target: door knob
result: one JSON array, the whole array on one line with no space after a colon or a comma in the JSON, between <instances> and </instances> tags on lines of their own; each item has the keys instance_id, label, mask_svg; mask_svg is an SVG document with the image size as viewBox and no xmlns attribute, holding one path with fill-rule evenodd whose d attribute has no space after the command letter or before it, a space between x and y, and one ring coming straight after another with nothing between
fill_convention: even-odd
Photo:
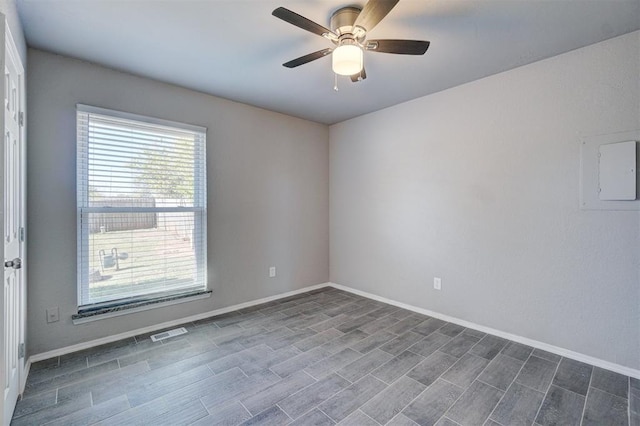
<instances>
[{"instance_id":1,"label":"door knob","mask_svg":"<svg viewBox=\"0 0 640 426\"><path fill-rule=\"evenodd\" d=\"M15 259L7 261L4 262L5 269L6 268L21 269L21 259L19 258L15 258Z\"/></svg>"}]
</instances>

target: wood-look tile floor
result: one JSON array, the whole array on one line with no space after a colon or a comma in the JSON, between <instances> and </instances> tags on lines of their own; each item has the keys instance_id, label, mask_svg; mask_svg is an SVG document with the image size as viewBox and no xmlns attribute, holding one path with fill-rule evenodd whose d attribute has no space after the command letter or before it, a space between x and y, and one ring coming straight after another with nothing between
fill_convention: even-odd
<instances>
[{"instance_id":1,"label":"wood-look tile floor","mask_svg":"<svg viewBox=\"0 0 640 426\"><path fill-rule=\"evenodd\" d=\"M483 425L640 425L640 381L635 379L446 322L331 288L327 288L185 325L188 334L155 343L144 335L33 364L24 395L17 405L12 425L189 425L288 425Z\"/></svg>"}]
</instances>

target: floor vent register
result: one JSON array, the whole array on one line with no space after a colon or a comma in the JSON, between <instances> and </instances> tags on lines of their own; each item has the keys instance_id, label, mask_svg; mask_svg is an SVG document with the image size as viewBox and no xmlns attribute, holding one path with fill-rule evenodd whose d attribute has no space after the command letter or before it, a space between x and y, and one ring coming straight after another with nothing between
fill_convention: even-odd
<instances>
[{"instance_id":1,"label":"floor vent register","mask_svg":"<svg viewBox=\"0 0 640 426\"><path fill-rule=\"evenodd\" d=\"M171 330L155 334L151 336L151 340L154 342L161 341L166 339L184 334L188 332L185 328L181 327L176 329Z\"/></svg>"}]
</instances>

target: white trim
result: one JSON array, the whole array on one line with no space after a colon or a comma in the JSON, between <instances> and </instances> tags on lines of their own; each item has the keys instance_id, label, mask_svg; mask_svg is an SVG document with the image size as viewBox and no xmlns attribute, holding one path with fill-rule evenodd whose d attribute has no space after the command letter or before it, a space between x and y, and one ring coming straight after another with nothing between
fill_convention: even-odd
<instances>
[{"instance_id":1,"label":"white trim","mask_svg":"<svg viewBox=\"0 0 640 426\"><path fill-rule=\"evenodd\" d=\"M640 379L640 370L624 366L549 344L517 335L495 329L457 318L414 306L380 296L334 283L329 283L331 287L395 306L462 326L500 337L543 350L565 357L628 376Z\"/></svg>"},{"instance_id":2,"label":"white trim","mask_svg":"<svg viewBox=\"0 0 640 426\"><path fill-rule=\"evenodd\" d=\"M80 111L88 113L97 114L115 117L122 119L138 121L177 129L197 132L206 133L207 129L206 127L162 119L115 110L114 110L77 103L76 105L77 111Z\"/></svg>"},{"instance_id":3,"label":"white trim","mask_svg":"<svg viewBox=\"0 0 640 426\"><path fill-rule=\"evenodd\" d=\"M33 355L29 357L29 363L34 363L40 361L86 349L154 331L179 325L203 319L241 309L296 295L321 288L327 287L331 284L329 282L310 286L296 290L239 304L170 321L117 334L61 348Z\"/></svg>"},{"instance_id":4,"label":"white trim","mask_svg":"<svg viewBox=\"0 0 640 426\"><path fill-rule=\"evenodd\" d=\"M190 302L201 299L209 298L212 294L208 291L207 293L199 294L191 296L155 303L113 311L80 318L72 319L73 324L76 325L97 321L105 319L153 309L183 303Z\"/></svg>"},{"instance_id":5,"label":"white trim","mask_svg":"<svg viewBox=\"0 0 640 426\"><path fill-rule=\"evenodd\" d=\"M20 377L20 389L19 391L21 396L23 394L25 389L28 375L30 371L31 363L31 358L29 358L25 361L23 370L24 374L24 375Z\"/></svg>"}]
</instances>

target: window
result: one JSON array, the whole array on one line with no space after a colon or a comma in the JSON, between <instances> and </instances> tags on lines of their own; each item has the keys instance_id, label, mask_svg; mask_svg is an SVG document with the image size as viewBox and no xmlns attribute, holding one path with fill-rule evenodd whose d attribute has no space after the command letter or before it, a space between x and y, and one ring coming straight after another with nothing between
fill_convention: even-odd
<instances>
[{"instance_id":1,"label":"window","mask_svg":"<svg viewBox=\"0 0 640 426\"><path fill-rule=\"evenodd\" d=\"M206 172L205 157L206 129L198 127L82 105L77 105L77 204L78 226L78 296L79 310L206 291Z\"/></svg>"}]
</instances>

